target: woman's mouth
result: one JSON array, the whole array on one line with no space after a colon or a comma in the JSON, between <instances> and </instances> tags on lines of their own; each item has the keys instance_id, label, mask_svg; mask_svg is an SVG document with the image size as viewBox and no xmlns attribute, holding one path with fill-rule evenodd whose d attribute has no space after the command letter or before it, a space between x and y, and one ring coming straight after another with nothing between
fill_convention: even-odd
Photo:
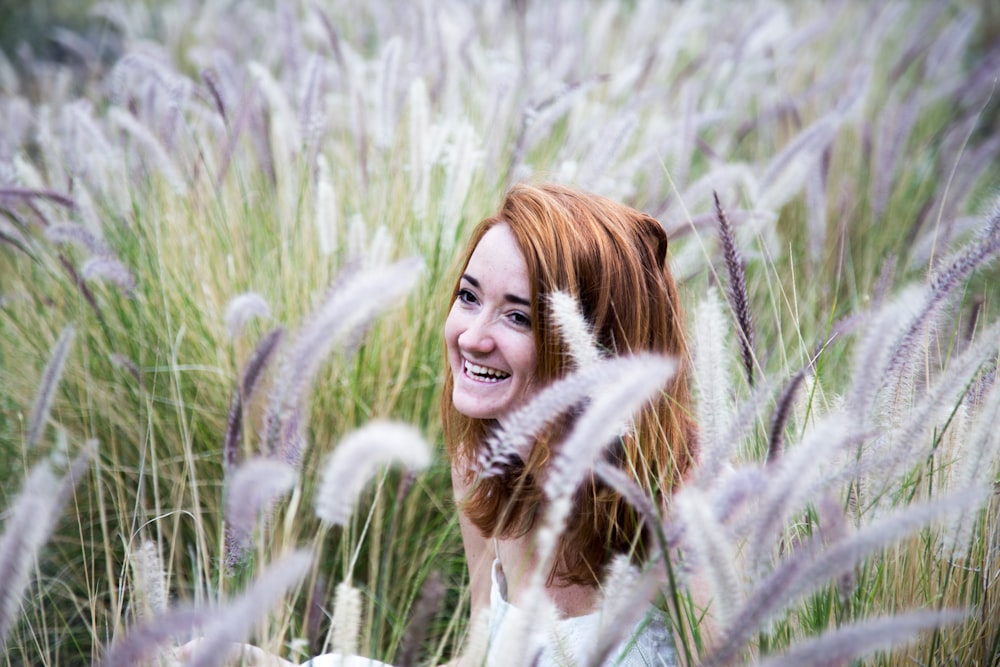
<instances>
[{"instance_id":1,"label":"woman's mouth","mask_svg":"<svg viewBox=\"0 0 1000 667\"><path fill-rule=\"evenodd\" d=\"M472 379L479 382L494 383L510 378L510 374L500 370L471 363L467 360L463 360L463 366L466 375Z\"/></svg>"}]
</instances>

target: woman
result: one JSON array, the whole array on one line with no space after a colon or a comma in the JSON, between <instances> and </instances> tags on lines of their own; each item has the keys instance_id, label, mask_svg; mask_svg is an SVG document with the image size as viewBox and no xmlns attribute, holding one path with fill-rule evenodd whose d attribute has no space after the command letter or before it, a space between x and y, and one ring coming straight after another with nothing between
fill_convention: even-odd
<instances>
[{"instance_id":1,"label":"woman","mask_svg":"<svg viewBox=\"0 0 1000 667\"><path fill-rule=\"evenodd\" d=\"M498 213L477 225L470 240L445 325L448 364L442 398L442 415L470 580L473 619L488 608L494 640L502 617L527 596L528 579L537 557L534 535L545 504L542 487L547 465L572 423L568 416L540 436L519 461L497 476L480 477L476 460L492 430L503 427L505 417L539 389L571 372L571 355L548 311L547 298L558 290L576 297L600 349L608 356L643 351L672 355L681 368L659 397L645 406L610 454L652 498L660 498L676 486L691 465L694 436L684 362L687 358L677 292L667 264L667 238L659 222L643 213L607 199L556 185L517 185L507 194ZM582 660L590 647L578 643L594 637L600 622L597 613L600 580L615 554L645 555L654 546L637 513L608 487L591 480L576 494L568 527L558 542L544 589L562 619L555 629L568 635L569 655L546 648L540 665ZM640 664L672 657L672 649L662 647L663 627L652 623L617 664ZM501 650L493 645L489 656Z\"/></svg>"},{"instance_id":2,"label":"woman","mask_svg":"<svg viewBox=\"0 0 1000 667\"><path fill-rule=\"evenodd\" d=\"M500 475L480 476L475 462L488 436L504 424L505 417L543 387L571 372L571 356L547 307L548 296L559 290L576 298L602 352L607 355L653 352L675 357L680 368L664 391L638 414L609 454L653 499L660 499L677 485L691 465L694 434L685 369L686 351L677 292L667 264L667 237L656 219L611 200L556 185L519 185L510 190L497 214L482 221L474 230L463 259L444 328L448 362L442 396L442 414L463 543L469 569L473 620L488 612L492 639L496 639L504 621L520 613L537 554L534 539L545 503L542 488L547 465L572 423L572 415L560 419ZM545 594L560 616L536 665L584 664L600 632L599 585L613 556L628 553L641 560L654 546L636 511L608 487L590 480L577 492L566 531L557 543L553 565L545 580ZM663 622L656 614L608 656L612 665L674 664L676 658ZM243 646L243 658L251 663L291 665L254 647ZM511 647L495 640L488 650L487 664L495 664ZM341 657L326 653L305 664L340 665ZM345 664L369 664L367 660L350 656Z\"/></svg>"}]
</instances>

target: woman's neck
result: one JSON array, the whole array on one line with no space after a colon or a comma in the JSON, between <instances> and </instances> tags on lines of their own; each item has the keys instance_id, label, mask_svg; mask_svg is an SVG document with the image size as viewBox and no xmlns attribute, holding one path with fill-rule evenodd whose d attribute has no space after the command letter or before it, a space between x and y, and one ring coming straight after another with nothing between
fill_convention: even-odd
<instances>
[{"instance_id":1,"label":"woman's neck","mask_svg":"<svg viewBox=\"0 0 1000 667\"><path fill-rule=\"evenodd\" d=\"M537 555L533 545L532 533L522 537L498 540L497 545L498 556L507 582L507 601L516 606L523 606L523 601L527 596L532 573L537 563ZM596 611L599 594L597 587L580 584L559 585L554 583L545 585L545 593L561 615L565 617L581 616Z\"/></svg>"}]
</instances>

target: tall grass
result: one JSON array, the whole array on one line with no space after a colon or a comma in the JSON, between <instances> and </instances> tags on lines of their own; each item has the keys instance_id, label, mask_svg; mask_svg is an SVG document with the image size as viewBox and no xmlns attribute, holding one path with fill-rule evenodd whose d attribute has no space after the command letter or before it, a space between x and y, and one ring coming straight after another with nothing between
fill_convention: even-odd
<instances>
[{"instance_id":1,"label":"tall grass","mask_svg":"<svg viewBox=\"0 0 1000 667\"><path fill-rule=\"evenodd\" d=\"M438 421L443 322L457 249L471 223L491 212L507 184L534 175L565 181L635 205L659 218L671 234L671 257L690 319L702 444L700 465L662 518L663 560L643 581L663 593L681 654L710 664L803 658L834 644L875 651L881 635L919 638L864 658L866 664L989 664L1000 652L997 561L996 323L997 177L996 18L986 3L753 2L723 11L713 3L604 2L485 3L98 3L87 34L113 35L96 50L81 42L58 60L15 44L0 53L0 491L4 512L0 572L19 572L4 582L5 663L59 665L125 660L201 633L211 641L245 639L294 660L343 645L388 661L440 662L462 651L469 623L465 573ZM380 419L411 424L435 454L423 472L379 468L342 525L322 521L314 511L330 452ZM45 481L95 441L94 454L44 544L8 551ZM692 578L708 581L719 626L707 646L684 588ZM359 600L358 636L337 636L335 590ZM717 282L735 288L734 308L715 296ZM221 605L232 624L212 625L206 611Z\"/></svg>"}]
</instances>

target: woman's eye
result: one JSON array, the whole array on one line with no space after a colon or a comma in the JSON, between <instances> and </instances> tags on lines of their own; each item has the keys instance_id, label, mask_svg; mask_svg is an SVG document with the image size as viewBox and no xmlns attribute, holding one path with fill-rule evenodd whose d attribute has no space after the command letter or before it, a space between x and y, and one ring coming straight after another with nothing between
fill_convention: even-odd
<instances>
[{"instance_id":1,"label":"woman's eye","mask_svg":"<svg viewBox=\"0 0 1000 667\"><path fill-rule=\"evenodd\" d=\"M519 312L514 312L509 315L511 321L516 325L520 327L530 327L530 318L523 313Z\"/></svg>"},{"instance_id":2,"label":"woman's eye","mask_svg":"<svg viewBox=\"0 0 1000 667\"><path fill-rule=\"evenodd\" d=\"M470 290L463 288L458 290L456 294L456 299L461 302L467 304L472 304L476 303L476 297Z\"/></svg>"}]
</instances>

